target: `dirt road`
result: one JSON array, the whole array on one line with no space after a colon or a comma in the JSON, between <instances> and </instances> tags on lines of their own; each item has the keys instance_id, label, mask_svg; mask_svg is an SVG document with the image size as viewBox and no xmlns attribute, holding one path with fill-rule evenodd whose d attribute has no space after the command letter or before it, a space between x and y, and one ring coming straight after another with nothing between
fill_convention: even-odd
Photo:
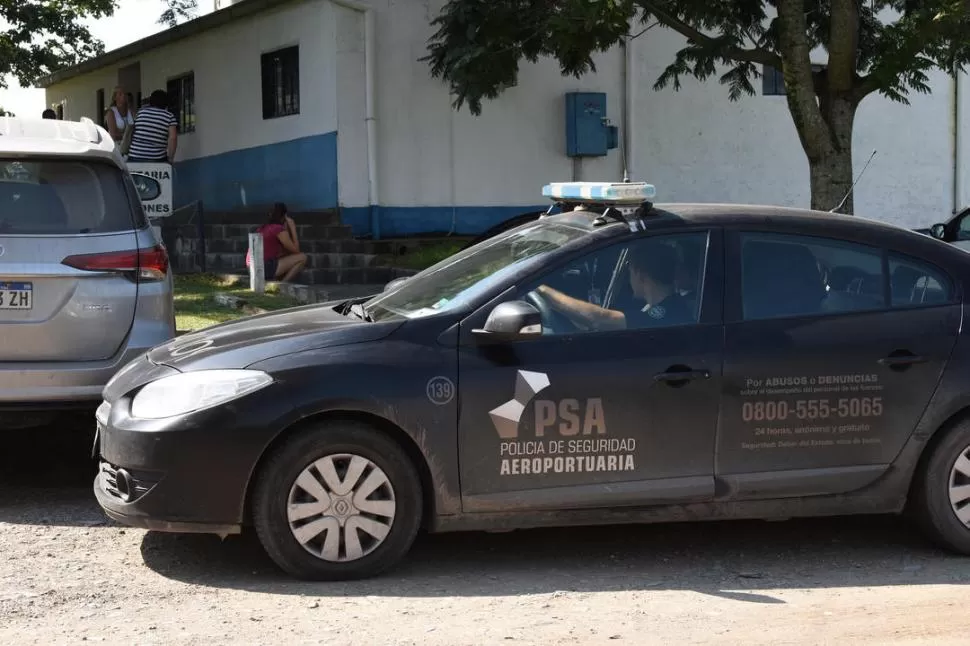
<instances>
[{"instance_id":1,"label":"dirt road","mask_svg":"<svg viewBox=\"0 0 970 646\"><path fill-rule=\"evenodd\" d=\"M416 644L424 645L545 644L950 644L967 643L964 599L970 582L970 561L936 551L902 522L892 519L816 520L771 524L756 522L457 535L420 538L405 566L377 580L333 585L295 582L280 574L252 539L164 535L119 527L103 518L89 491L94 467L80 456L90 447L87 429L74 440L67 430L39 442L36 434L19 434L0 459L0 640L3 645L100 643L217 645L226 644Z\"/></svg>"}]
</instances>

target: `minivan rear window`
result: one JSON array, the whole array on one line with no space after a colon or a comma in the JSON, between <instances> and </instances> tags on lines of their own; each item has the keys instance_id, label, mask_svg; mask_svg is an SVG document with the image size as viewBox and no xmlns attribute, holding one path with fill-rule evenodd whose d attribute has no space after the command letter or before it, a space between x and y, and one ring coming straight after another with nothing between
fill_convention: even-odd
<instances>
[{"instance_id":1,"label":"minivan rear window","mask_svg":"<svg viewBox=\"0 0 970 646\"><path fill-rule=\"evenodd\" d=\"M0 235L61 235L126 231L133 229L132 208L125 187L123 171L108 164L80 160L18 159L0 158Z\"/></svg>"}]
</instances>

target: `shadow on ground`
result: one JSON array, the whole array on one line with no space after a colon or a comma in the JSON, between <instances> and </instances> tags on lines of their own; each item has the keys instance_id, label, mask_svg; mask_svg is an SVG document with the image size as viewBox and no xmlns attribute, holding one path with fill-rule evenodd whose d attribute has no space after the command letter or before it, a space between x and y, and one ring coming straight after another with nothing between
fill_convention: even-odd
<instances>
[{"instance_id":1,"label":"shadow on ground","mask_svg":"<svg viewBox=\"0 0 970 646\"><path fill-rule=\"evenodd\" d=\"M905 584L949 584L970 582L970 560L935 549L900 518L875 517L846 519L802 520L779 523L751 521L537 530L497 534L477 533L421 536L402 566L378 578L359 582L325 583L294 581L279 572L250 534L221 541L214 537L147 533L142 542L142 555L147 566L165 577L197 585L323 598L346 596L400 597L496 596L659 589L689 590L752 603L783 603L765 590L775 589L885 586Z\"/></svg>"},{"instance_id":2,"label":"shadow on ground","mask_svg":"<svg viewBox=\"0 0 970 646\"><path fill-rule=\"evenodd\" d=\"M94 427L93 416L78 412L64 416L54 424L42 427L4 432L4 448L0 455L0 523L37 524L68 526L94 526L108 522L96 503L92 490L93 480L97 472L97 463L91 456Z\"/></svg>"}]
</instances>

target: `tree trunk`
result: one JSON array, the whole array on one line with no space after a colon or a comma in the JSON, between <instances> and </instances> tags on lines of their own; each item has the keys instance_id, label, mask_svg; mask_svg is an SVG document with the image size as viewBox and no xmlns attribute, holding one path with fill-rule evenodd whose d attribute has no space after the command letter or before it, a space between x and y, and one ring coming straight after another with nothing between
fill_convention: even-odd
<instances>
[{"instance_id":1,"label":"tree trunk","mask_svg":"<svg viewBox=\"0 0 970 646\"><path fill-rule=\"evenodd\" d=\"M853 195L848 195L853 183L852 152L852 136L854 119L860 96L854 86L854 63L856 51L850 35L857 30L858 18L856 4L844 0L833 4L833 27L845 37L830 47L830 62L836 69L815 72L811 62L812 43L808 39L808 24L805 16L806 6L803 0L778 0L778 32L779 52L783 59L787 101L794 124L810 167L811 207L827 212L837 208L839 213L853 213Z\"/></svg>"},{"instance_id":2,"label":"tree trunk","mask_svg":"<svg viewBox=\"0 0 970 646\"><path fill-rule=\"evenodd\" d=\"M827 132L804 133L804 136L812 138L823 137L828 141L817 141L817 145L806 148L810 171L811 207L816 210L829 211L834 209L839 213L854 214L854 201L852 191L854 177L852 157L852 135L857 103L852 99L824 97L819 101ZM809 148L817 154L809 154Z\"/></svg>"},{"instance_id":3,"label":"tree trunk","mask_svg":"<svg viewBox=\"0 0 970 646\"><path fill-rule=\"evenodd\" d=\"M854 212L853 196L850 192L853 180L852 154L850 149L842 151L835 151L819 159L809 159L811 196L811 209L823 211L830 211L834 209L839 213L850 214Z\"/></svg>"}]
</instances>

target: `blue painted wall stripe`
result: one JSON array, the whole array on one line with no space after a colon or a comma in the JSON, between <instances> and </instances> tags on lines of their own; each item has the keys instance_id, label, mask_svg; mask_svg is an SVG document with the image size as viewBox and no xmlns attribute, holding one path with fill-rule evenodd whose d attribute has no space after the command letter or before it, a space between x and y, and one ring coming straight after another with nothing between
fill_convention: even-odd
<instances>
[{"instance_id":1,"label":"blue painted wall stripe","mask_svg":"<svg viewBox=\"0 0 970 646\"><path fill-rule=\"evenodd\" d=\"M337 150L337 134L332 132L268 145L237 150L206 157L183 161L175 163L174 192L175 208L200 199L207 210L224 211L240 208L246 205L263 205L278 201L285 201L291 210L335 208L338 203Z\"/></svg>"},{"instance_id":2,"label":"blue painted wall stripe","mask_svg":"<svg viewBox=\"0 0 970 646\"><path fill-rule=\"evenodd\" d=\"M201 199L205 209L212 211L230 211L247 205L264 205L277 201L285 201L292 211L338 207L338 179L337 132L319 135L179 162L175 163L174 200L176 208ZM381 206L375 209L381 238L453 231L457 235L476 235L510 218L524 213L547 210L549 203L534 205L508 206L434 206L421 207ZM355 236L372 236L372 209L368 207L341 207L341 216L344 223L350 225Z\"/></svg>"}]
</instances>

